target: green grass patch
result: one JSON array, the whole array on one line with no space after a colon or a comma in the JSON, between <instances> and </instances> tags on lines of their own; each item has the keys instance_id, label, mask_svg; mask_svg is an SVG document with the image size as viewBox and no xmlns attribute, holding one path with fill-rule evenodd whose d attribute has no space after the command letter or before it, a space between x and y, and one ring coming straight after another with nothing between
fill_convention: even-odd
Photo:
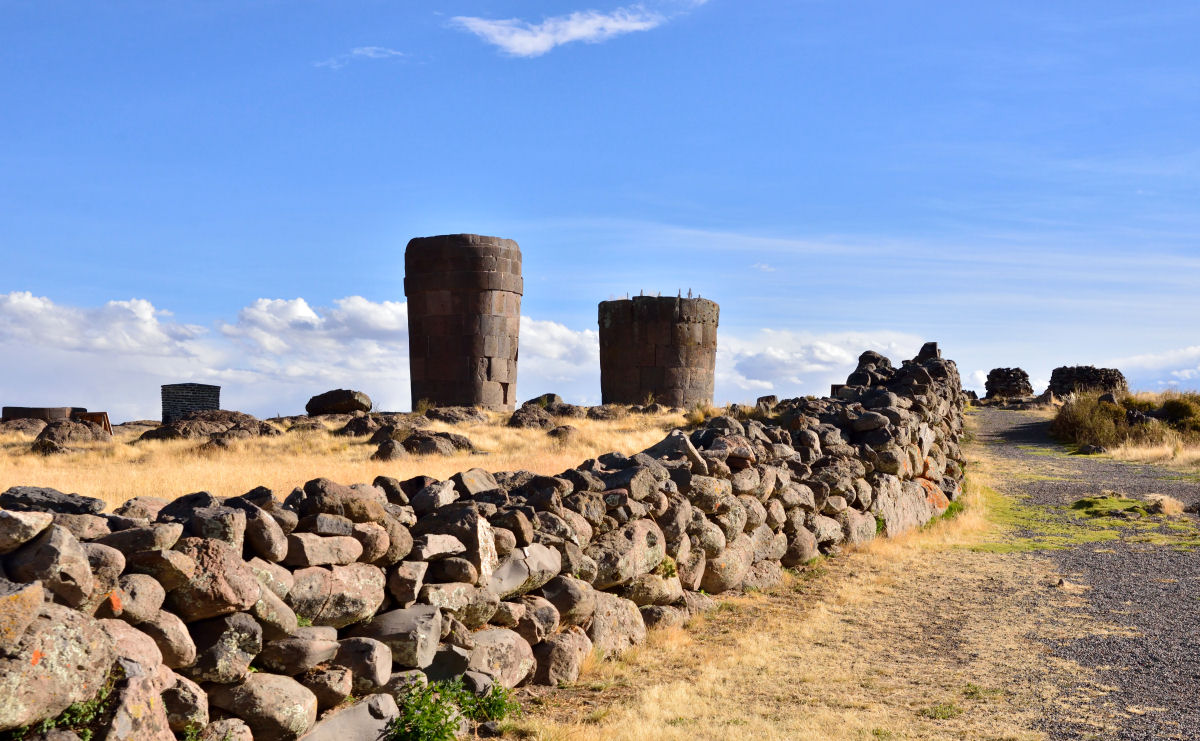
<instances>
[{"instance_id":1,"label":"green grass patch","mask_svg":"<svg viewBox=\"0 0 1200 741\"><path fill-rule=\"evenodd\" d=\"M960 708L952 703L942 703L929 707L920 709L917 714L922 717L931 719L944 720L951 719L962 715L964 711Z\"/></svg>"},{"instance_id":2,"label":"green grass patch","mask_svg":"<svg viewBox=\"0 0 1200 741\"><path fill-rule=\"evenodd\" d=\"M32 735L45 734L53 730L73 731L83 741L93 741L98 731L103 731L111 720L118 697L115 693L116 686L125 676L120 664L116 664L93 699L72 704L57 717L45 720L23 727L0 733L0 741L21 741Z\"/></svg>"}]
</instances>

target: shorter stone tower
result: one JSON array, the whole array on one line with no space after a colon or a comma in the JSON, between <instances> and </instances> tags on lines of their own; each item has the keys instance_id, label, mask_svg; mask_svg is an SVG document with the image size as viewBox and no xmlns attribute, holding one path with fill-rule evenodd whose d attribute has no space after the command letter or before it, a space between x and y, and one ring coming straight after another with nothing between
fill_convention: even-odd
<instances>
[{"instance_id":1,"label":"shorter stone tower","mask_svg":"<svg viewBox=\"0 0 1200 741\"><path fill-rule=\"evenodd\" d=\"M520 311L523 288L520 247L512 240L469 234L460 234L411 239L405 251L405 292L408 302L409 344L412 403L415 407L422 400L441 406L473 405L499 411L515 409Z\"/></svg>"},{"instance_id":2,"label":"shorter stone tower","mask_svg":"<svg viewBox=\"0 0 1200 741\"><path fill-rule=\"evenodd\" d=\"M162 413L162 424L168 424L181 418L192 411L220 410L220 386L195 383L161 385Z\"/></svg>"},{"instance_id":3,"label":"shorter stone tower","mask_svg":"<svg viewBox=\"0 0 1200 741\"><path fill-rule=\"evenodd\" d=\"M711 403L713 399L719 308L715 302L698 298L637 296L633 298L601 302L599 306L599 327L602 401L606 403L639 404L650 398L668 406L689 407L699 403Z\"/></svg>"}]
</instances>

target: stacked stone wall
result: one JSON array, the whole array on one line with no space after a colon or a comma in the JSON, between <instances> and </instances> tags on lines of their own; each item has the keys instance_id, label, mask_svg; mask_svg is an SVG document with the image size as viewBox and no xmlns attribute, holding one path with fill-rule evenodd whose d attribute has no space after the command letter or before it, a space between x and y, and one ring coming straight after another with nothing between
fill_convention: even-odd
<instances>
[{"instance_id":1,"label":"stacked stone wall","mask_svg":"<svg viewBox=\"0 0 1200 741\"><path fill-rule=\"evenodd\" d=\"M405 251L405 291L408 302L410 371L413 405L425 401L441 406L478 406L495 410L512 410L515 406L521 297L523 293L520 251L516 241L478 235L464 234L412 239Z\"/></svg>"},{"instance_id":2,"label":"stacked stone wall","mask_svg":"<svg viewBox=\"0 0 1200 741\"><path fill-rule=\"evenodd\" d=\"M1027 372L1019 368L997 368L989 371L985 384L986 398L990 399L1001 398L1020 398L1032 396L1034 392Z\"/></svg>"},{"instance_id":3,"label":"stacked stone wall","mask_svg":"<svg viewBox=\"0 0 1200 741\"><path fill-rule=\"evenodd\" d=\"M610 452L553 476L472 469L443 480L425 476L346 485L318 478L289 493L260 488L225 500L200 491L171 501L142 496L105 515L102 500L33 487L15 487L0 495L0 678L0 731L38 723L94 695L115 666L123 671L114 693L113 726L132 739L207 739L344 741L348 727L364 738L378 738L413 684L459 677L469 689L575 682L589 653L617 654L645 640L647 628L683 624L691 615L714 607L713 594L778 585L786 567L802 567L813 558L919 528L961 495L964 394L956 367L931 344L898 367L869 351L834 398L783 399L760 419L714 417L695 430L676 430L633 457Z\"/></svg>"},{"instance_id":4,"label":"stacked stone wall","mask_svg":"<svg viewBox=\"0 0 1200 741\"><path fill-rule=\"evenodd\" d=\"M1060 367L1053 370L1049 387L1050 391L1057 396L1063 396L1080 391L1089 391L1124 392L1128 390L1128 383L1119 369L1098 368L1091 366L1075 366L1073 367Z\"/></svg>"},{"instance_id":5,"label":"stacked stone wall","mask_svg":"<svg viewBox=\"0 0 1200 741\"><path fill-rule=\"evenodd\" d=\"M170 424L182 419L191 412L220 410L220 386L196 383L164 384L161 388L162 414L162 424Z\"/></svg>"},{"instance_id":6,"label":"stacked stone wall","mask_svg":"<svg viewBox=\"0 0 1200 741\"><path fill-rule=\"evenodd\" d=\"M690 407L696 404L711 404L713 399L719 308L715 302L697 298L639 296L632 298L599 303L599 326L602 403L640 404L650 400L672 407Z\"/></svg>"}]
</instances>

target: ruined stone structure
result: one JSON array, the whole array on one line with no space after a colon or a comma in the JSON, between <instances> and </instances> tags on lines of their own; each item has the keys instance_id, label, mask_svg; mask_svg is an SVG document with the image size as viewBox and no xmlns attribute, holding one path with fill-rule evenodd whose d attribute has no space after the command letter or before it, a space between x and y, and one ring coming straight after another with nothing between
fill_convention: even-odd
<instances>
[{"instance_id":1,"label":"ruined stone structure","mask_svg":"<svg viewBox=\"0 0 1200 741\"><path fill-rule=\"evenodd\" d=\"M460 234L411 239L405 251L405 291L408 301L409 343L412 401L414 406L423 400L441 406L479 406L494 410L511 410L515 407L520 309L523 288L520 247L512 240L469 234Z\"/></svg>"},{"instance_id":2,"label":"ruined stone structure","mask_svg":"<svg viewBox=\"0 0 1200 741\"><path fill-rule=\"evenodd\" d=\"M87 412L87 408L66 407L34 408L30 407L4 407L0 412L0 422L7 422L22 419L31 419L49 422L72 420L76 415Z\"/></svg>"},{"instance_id":3,"label":"ruined stone structure","mask_svg":"<svg viewBox=\"0 0 1200 741\"><path fill-rule=\"evenodd\" d=\"M1091 390L1110 392L1123 392L1128 390L1127 382L1121 371L1114 369L1098 368L1091 366L1076 366L1074 367L1060 367L1053 370L1050 383L1049 390L1057 396L1065 396L1076 391Z\"/></svg>"},{"instance_id":4,"label":"ruined stone structure","mask_svg":"<svg viewBox=\"0 0 1200 741\"><path fill-rule=\"evenodd\" d=\"M163 384L161 388L162 412L162 424L167 425L180 419L189 412L215 410L220 409L220 386L195 383Z\"/></svg>"},{"instance_id":5,"label":"ruined stone structure","mask_svg":"<svg viewBox=\"0 0 1200 741\"><path fill-rule=\"evenodd\" d=\"M1034 394L1028 373L1021 368L997 368L990 371L985 382L986 398L990 399L1001 398L1024 398Z\"/></svg>"},{"instance_id":6,"label":"ruined stone structure","mask_svg":"<svg viewBox=\"0 0 1200 741\"><path fill-rule=\"evenodd\" d=\"M651 397L658 403L678 407L689 407L698 403L712 403L713 396L719 308L715 301L693 298L639 296L634 298L600 302L599 307L599 323L602 401L606 403L640 404Z\"/></svg>"},{"instance_id":7,"label":"ruined stone structure","mask_svg":"<svg viewBox=\"0 0 1200 741\"><path fill-rule=\"evenodd\" d=\"M146 741L205 739L338 741L383 738L415 681L459 679L470 689L575 683L592 651L614 656L646 640L648 627L677 626L718 605L712 597L740 590L769 590L817 557L915 530L945 511L962 493L964 396L956 366L931 343L897 367L876 352L865 353L838 397L781 399L762 420L717 416L691 431L677 429L636 456L602 453L554 477L474 468L441 480L424 475L402 480L383 476L351 486L316 478L288 493L261 487L224 499L200 491L175 499L135 496L107 516L101 499L34 486L13 486L0 496L0 738L26 738L73 703L91 701L114 666L118 666L101 735Z\"/></svg>"}]
</instances>

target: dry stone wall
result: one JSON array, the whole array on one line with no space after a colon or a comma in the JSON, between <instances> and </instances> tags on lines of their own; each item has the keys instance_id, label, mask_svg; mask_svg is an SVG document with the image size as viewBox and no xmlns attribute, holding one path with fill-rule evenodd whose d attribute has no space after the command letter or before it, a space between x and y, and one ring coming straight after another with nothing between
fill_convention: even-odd
<instances>
[{"instance_id":1,"label":"dry stone wall","mask_svg":"<svg viewBox=\"0 0 1200 741\"><path fill-rule=\"evenodd\" d=\"M996 368L989 372L985 382L986 398L990 399L1003 398L1022 398L1032 396L1034 392L1027 372L1019 368Z\"/></svg>"},{"instance_id":2,"label":"dry stone wall","mask_svg":"<svg viewBox=\"0 0 1200 741\"><path fill-rule=\"evenodd\" d=\"M261 488L224 500L200 491L171 501L141 496L106 514L101 500L34 487L15 487L0 495L0 732L40 722L93 695L118 666L111 738L172 741L200 728L199 739L374 739L415 683L459 677L470 689L573 682L590 652L618 653L645 640L648 627L678 624L715 604L709 595L779 583L785 568L923 525L961 494L964 396L956 367L931 344L899 367L869 351L835 398L782 400L760 419L713 418L697 430L677 430L636 456L607 453L555 476L471 469L443 481L428 477L346 485L318 478L289 493Z\"/></svg>"},{"instance_id":3,"label":"dry stone wall","mask_svg":"<svg viewBox=\"0 0 1200 741\"><path fill-rule=\"evenodd\" d=\"M1098 368L1091 366L1073 366L1053 369L1049 389L1055 396L1064 396L1078 391L1093 390L1111 392L1123 392L1128 390L1128 383L1119 369Z\"/></svg>"}]
</instances>

